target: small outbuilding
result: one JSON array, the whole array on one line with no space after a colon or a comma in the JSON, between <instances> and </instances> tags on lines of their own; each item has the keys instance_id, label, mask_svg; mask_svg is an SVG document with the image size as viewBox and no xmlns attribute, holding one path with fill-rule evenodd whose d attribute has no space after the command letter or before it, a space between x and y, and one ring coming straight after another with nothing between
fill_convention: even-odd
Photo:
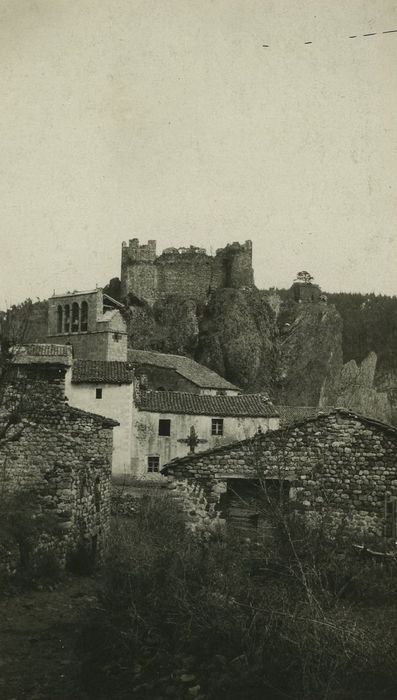
<instances>
[{"instance_id":1,"label":"small outbuilding","mask_svg":"<svg viewBox=\"0 0 397 700\"><path fill-rule=\"evenodd\" d=\"M289 509L312 515L331 512L334 522L344 523L361 536L384 538L388 543L396 541L397 529L396 515L397 491L397 428L343 409L334 409L310 417L275 431L259 434L252 438L172 460L161 471L177 484L194 483L200 486L208 504L228 519L235 518L237 508L256 517L266 518L266 511L254 506L255 494L282 493Z\"/></svg>"}]
</instances>

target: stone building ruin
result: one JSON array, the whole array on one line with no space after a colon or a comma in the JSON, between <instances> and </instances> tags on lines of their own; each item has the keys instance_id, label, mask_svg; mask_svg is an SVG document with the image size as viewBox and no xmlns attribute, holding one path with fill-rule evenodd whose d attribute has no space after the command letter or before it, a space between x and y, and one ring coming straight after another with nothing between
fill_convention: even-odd
<instances>
[{"instance_id":1,"label":"stone building ruin","mask_svg":"<svg viewBox=\"0 0 397 700\"><path fill-rule=\"evenodd\" d=\"M151 240L141 246L137 238L122 243L121 280L121 295L123 299L134 297L152 304L166 296L176 294L199 301L204 300L212 289L228 287L234 288L251 287L255 284L252 265L252 243L249 239L242 244L235 242L217 250L215 255L210 255L202 248L191 246L187 248L167 248L158 256L156 252L156 240Z\"/></svg>"}]
</instances>

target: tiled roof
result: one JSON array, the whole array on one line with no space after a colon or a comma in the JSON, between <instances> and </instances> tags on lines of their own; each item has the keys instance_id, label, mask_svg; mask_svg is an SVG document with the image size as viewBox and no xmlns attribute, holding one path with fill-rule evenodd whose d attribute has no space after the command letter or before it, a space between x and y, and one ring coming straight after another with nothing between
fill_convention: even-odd
<instances>
[{"instance_id":1,"label":"tiled roof","mask_svg":"<svg viewBox=\"0 0 397 700\"><path fill-rule=\"evenodd\" d=\"M69 355L71 351L71 347L66 345L50 344L29 344L25 345L19 349L21 352L26 349L26 354L29 354L37 356L65 356Z\"/></svg>"},{"instance_id":2,"label":"tiled roof","mask_svg":"<svg viewBox=\"0 0 397 700\"><path fill-rule=\"evenodd\" d=\"M162 391L147 391L141 393L137 400L138 408L142 411L169 413L226 417L278 417L277 411L268 398L261 394L244 394L228 396L224 395L202 395L182 392Z\"/></svg>"},{"instance_id":3,"label":"tiled roof","mask_svg":"<svg viewBox=\"0 0 397 700\"><path fill-rule=\"evenodd\" d=\"M238 387L229 382L215 372L187 357L150 351L131 349L128 352L128 360L134 365L148 365L175 370L179 374L193 383L202 388L209 388L239 391Z\"/></svg>"},{"instance_id":4,"label":"tiled roof","mask_svg":"<svg viewBox=\"0 0 397 700\"><path fill-rule=\"evenodd\" d=\"M188 463L205 458L207 456L214 453L226 453L237 449L242 445L248 445L258 441L266 443L267 440L272 439L280 433L287 433L303 425L313 422L319 421L332 415L339 415L349 419L356 420L368 426L387 433L397 439L397 428L386 423L358 414L353 411L342 408L330 408L324 410L318 409L317 414L303 419L293 424L285 425L278 430L265 432L246 439L214 447L207 450L198 452L173 459L162 467L161 473L167 475L172 467L181 463Z\"/></svg>"},{"instance_id":5,"label":"tiled roof","mask_svg":"<svg viewBox=\"0 0 397 700\"><path fill-rule=\"evenodd\" d=\"M297 406L277 405L276 407L280 417L280 426L283 427L306 419L313 418L327 410L314 406Z\"/></svg>"},{"instance_id":6,"label":"tiled roof","mask_svg":"<svg viewBox=\"0 0 397 700\"><path fill-rule=\"evenodd\" d=\"M13 355L12 362L16 364L71 364L73 351L71 345L45 344L34 343L12 348Z\"/></svg>"},{"instance_id":7,"label":"tiled roof","mask_svg":"<svg viewBox=\"0 0 397 700\"><path fill-rule=\"evenodd\" d=\"M77 360L73 363L72 374L72 383L87 383L126 384L131 384L133 379L133 371L130 364L126 362L116 361L88 360Z\"/></svg>"}]
</instances>

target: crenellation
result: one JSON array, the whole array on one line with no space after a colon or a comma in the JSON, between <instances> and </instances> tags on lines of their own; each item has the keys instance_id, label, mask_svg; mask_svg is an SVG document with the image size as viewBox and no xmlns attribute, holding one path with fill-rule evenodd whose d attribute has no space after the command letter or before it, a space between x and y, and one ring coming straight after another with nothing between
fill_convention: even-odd
<instances>
[{"instance_id":1,"label":"crenellation","mask_svg":"<svg viewBox=\"0 0 397 700\"><path fill-rule=\"evenodd\" d=\"M229 287L234 288L252 287L254 283L252 263L252 242L248 240L242 244L235 242L217 250L215 255L209 254L205 249L192 245L188 247L169 247L156 257L156 241L150 239L147 244L140 245L138 239L131 239L128 244L122 243L121 282L122 297L126 299L130 295L152 304L168 295L178 294L197 301L204 300L213 289Z\"/></svg>"}]
</instances>

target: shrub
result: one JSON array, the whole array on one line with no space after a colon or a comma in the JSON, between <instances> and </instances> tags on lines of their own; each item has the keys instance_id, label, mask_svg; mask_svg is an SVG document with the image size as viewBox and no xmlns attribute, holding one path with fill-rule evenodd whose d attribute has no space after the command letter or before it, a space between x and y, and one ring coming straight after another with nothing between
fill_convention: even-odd
<instances>
[{"instance_id":1,"label":"shrub","mask_svg":"<svg viewBox=\"0 0 397 700\"><path fill-rule=\"evenodd\" d=\"M374 613L371 600L346 596L341 581L349 575L357 587L360 562L341 547L328 541L319 525L312 527L280 517L273 543L241 541L231 534L204 542L187 530L183 517L170 499L165 496L142 499L134 517L127 521L116 521L111 549L103 572L101 606L83 633L83 648L89 648L84 664L84 676L93 697L119 699L131 696L150 699L172 693L173 698L186 698L186 680L207 698L235 700L290 697L303 699L322 698L346 700L395 697L396 637L392 622L395 608L391 605ZM369 565L364 570L369 580L379 579L379 570Z\"/></svg>"}]
</instances>

